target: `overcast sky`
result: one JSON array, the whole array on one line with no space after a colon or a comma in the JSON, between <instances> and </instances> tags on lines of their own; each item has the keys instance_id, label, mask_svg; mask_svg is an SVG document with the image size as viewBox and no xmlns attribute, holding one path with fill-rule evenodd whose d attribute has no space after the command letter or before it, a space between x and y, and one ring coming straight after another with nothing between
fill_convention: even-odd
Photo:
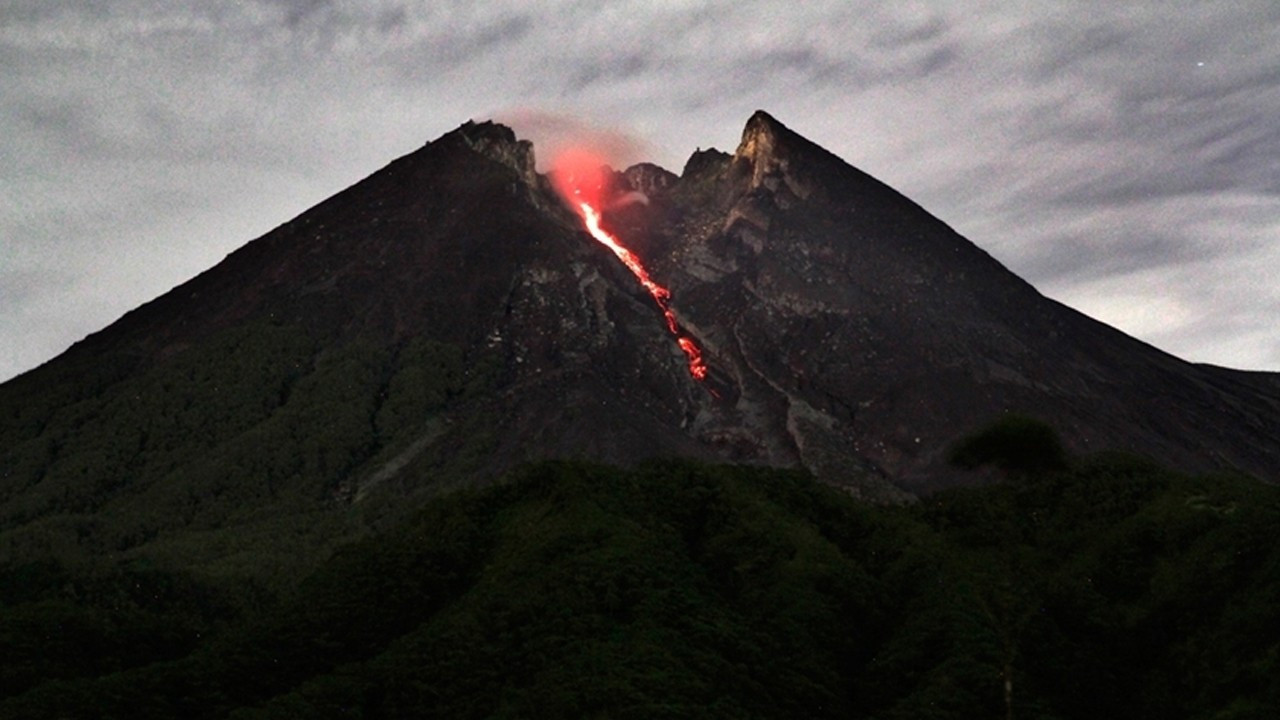
<instances>
[{"instance_id":1,"label":"overcast sky","mask_svg":"<svg viewBox=\"0 0 1280 720\"><path fill-rule=\"evenodd\" d=\"M213 264L234 249L468 119L503 118L537 143L566 118L635 137L639 156L678 172L695 147L733 150L746 119L757 108L908 195L1050 296L1189 360L1280 371L1280 3L1274 2L822 2L429 2L297 0L180 3L157 0L0 0L0 380L38 365L84 336Z\"/></svg>"}]
</instances>

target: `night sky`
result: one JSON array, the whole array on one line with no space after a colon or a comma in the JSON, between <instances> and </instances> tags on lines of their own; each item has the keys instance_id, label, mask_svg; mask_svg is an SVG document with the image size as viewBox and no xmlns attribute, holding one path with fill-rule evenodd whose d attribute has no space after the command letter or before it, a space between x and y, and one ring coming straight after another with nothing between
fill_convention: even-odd
<instances>
[{"instance_id":1,"label":"night sky","mask_svg":"<svg viewBox=\"0 0 1280 720\"><path fill-rule=\"evenodd\" d=\"M1048 295L1190 361L1280 371L1280 3L954 2L431 2L272 0L233 2L0 0L0 380L32 368L131 309L216 263L231 251L468 119L506 121L546 159L550 144L583 127L614 137L622 161L650 160L677 172L696 147L733 151L746 119L758 108L915 200Z\"/></svg>"}]
</instances>

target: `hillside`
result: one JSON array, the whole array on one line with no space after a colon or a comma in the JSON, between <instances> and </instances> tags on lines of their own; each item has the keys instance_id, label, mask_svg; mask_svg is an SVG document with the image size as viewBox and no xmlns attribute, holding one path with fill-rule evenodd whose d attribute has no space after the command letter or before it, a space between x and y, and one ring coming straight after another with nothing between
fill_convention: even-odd
<instances>
[{"instance_id":1,"label":"hillside","mask_svg":"<svg viewBox=\"0 0 1280 720\"><path fill-rule=\"evenodd\" d=\"M871 507L792 472L664 462L628 470L575 462L528 467L496 487L441 497L387 533L346 546L277 600L249 601L237 588L135 565L90 573L48 562L0 573L0 635L6 648L0 705L1 717L260 718L283 717L853 717L1262 718L1280 709L1277 639L1280 555L1270 537L1280 518L1280 489L1240 478L1183 476L1131 457L1099 456L1014 476L996 486L949 490L911 507ZM1016 457L1006 436L985 459Z\"/></svg>"},{"instance_id":2,"label":"hillside","mask_svg":"<svg viewBox=\"0 0 1280 720\"><path fill-rule=\"evenodd\" d=\"M1278 702L1275 633L1280 565L1271 537L1280 517L1280 376L1188 364L1045 298L939 219L760 112L733 153L697 151L678 175L651 165L593 170L602 216L593 228L534 167L532 147L496 123L467 123L295 218L0 390L0 717L978 717L1274 717ZM646 270L639 272L600 239L616 238Z\"/></svg>"},{"instance_id":3,"label":"hillside","mask_svg":"<svg viewBox=\"0 0 1280 720\"><path fill-rule=\"evenodd\" d=\"M749 119L736 152L698 151L678 176L649 164L607 174L602 199L641 192L646 200L606 211L602 225L627 243L671 294L669 319L616 257L596 242L533 164L533 148L500 124L468 122L243 247L212 268L87 338L47 364L0 386L0 565L41 556L78 564L123 559L287 586L324 558L335 544L381 528L444 492L485 485L523 462L576 459L628 466L657 457L804 469L820 480L876 502L906 502L974 479L947 466L944 452L958 438L1012 411L1051 419L1072 451L1121 450L1157 457L1188 471L1236 470L1273 482L1280 476L1280 383L1275 376L1184 363L1047 299L922 208L760 112ZM693 378L667 324L672 323L705 354L706 379Z\"/></svg>"}]
</instances>

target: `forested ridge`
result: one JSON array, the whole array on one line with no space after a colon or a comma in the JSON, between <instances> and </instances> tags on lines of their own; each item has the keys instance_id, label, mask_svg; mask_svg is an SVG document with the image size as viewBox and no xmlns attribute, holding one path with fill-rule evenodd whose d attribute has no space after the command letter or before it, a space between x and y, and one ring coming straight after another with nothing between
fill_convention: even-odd
<instances>
[{"instance_id":1,"label":"forested ridge","mask_svg":"<svg viewBox=\"0 0 1280 720\"><path fill-rule=\"evenodd\" d=\"M444 495L392 528L341 547L296 585L281 589L128 562L67 565L46 557L8 564L0 570L1 717L369 717L816 717L1271 718L1280 706L1280 555L1273 538L1280 521L1280 489L1240 476L1189 477L1138 458L1113 454L1069 459L1035 423L1005 422L955 449L956 463L993 468L996 482L938 493L900 508L863 504L796 472L668 461L627 469L569 461L526 466L493 487Z\"/></svg>"}]
</instances>

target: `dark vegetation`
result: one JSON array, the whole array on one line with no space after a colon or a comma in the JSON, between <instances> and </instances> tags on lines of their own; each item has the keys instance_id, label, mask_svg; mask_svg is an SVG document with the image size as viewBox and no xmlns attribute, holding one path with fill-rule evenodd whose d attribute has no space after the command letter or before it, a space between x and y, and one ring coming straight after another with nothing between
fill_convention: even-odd
<instances>
[{"instance_id":1,"label":"dark vegetation","mask_svg":"<svg viewBox=\"0 0 1280 720\"><path fill-rule=\"evenodd\" d=\"M196 571L200 575L248 577L262 585L293 584L325 557L334 543L364 533L370 521L399 513L393 503L364 503L358 513L348 510L356 477L366 477L430 429L446 408L483 392L493 370L485 357L466 357L458 346L417 338L394 347L355 338L338 343L290 325L264 321L220 331L207 340L199 353L186 353L149 368L116 356L72 358L0 386L0 564L7 565L33 557L50 558L71 567L95 567L116 558ZM449 447L456 472L466 472L468 458L483 455L487 438L482 429L465 427L465 437Z\"/></svg>"},{"instance_id":2,"label":"dark vegetation","mask_svg":"<svg viewBox=\"0 0 1280 720\"><path fill-rule=\"evenodd\" d=\"M386 531L341 547L299 583L270 594L221 578L125 563L78 566L32 557L0 569L0 717L319 717L849 717L1272 718L1280 704L1280 580L1280 489L1240 477L1187 477L1140 459L1111 455L1069 460L1043 425L1015 418L957 446L956 459L1005 469L1001 483L943 492L908 508L865 506L794 472L663 462L631 470L560 461L526 468L493 488L450 493Z\"/></svg>"}]
</instances>

